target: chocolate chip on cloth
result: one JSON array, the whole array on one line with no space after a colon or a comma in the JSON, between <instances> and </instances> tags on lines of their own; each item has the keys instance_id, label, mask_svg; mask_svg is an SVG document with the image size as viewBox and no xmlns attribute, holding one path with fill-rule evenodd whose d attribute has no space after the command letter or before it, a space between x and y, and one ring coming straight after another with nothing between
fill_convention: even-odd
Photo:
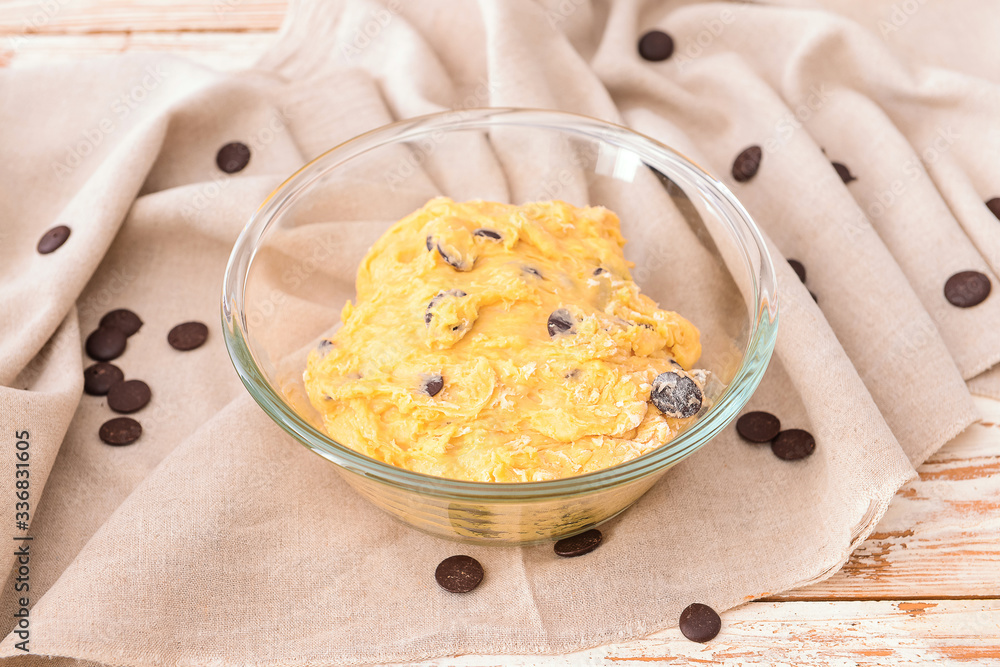
<instances>
[{"instance_id":1,"label":"chocolate chip on cloth","mask_svg":"<svg viewBox=\"0 0 1000 667\"><path fill-rule=\"evenodd\" d=\"M124 380L124 373L116 366L112 364L104 362L99 362L90 366L84 370L84 392L90 395L99 396L106 395L112 386Z\"/></svg>"},{"instance_id":2,"label":"chocolate chip on cloth","mask_svg":"<svg viewBox=\"0 0 1000 667\"><path fill-rule=\"evenodd\" d=\"M122 446L131 444L138 440L142 433L142 428L139 422L131 418L125 417L111 419L105 422L100 428L98 434L100 439L107 444L115 446Z\"/></svg>"},{"instance_id":3,"label":"chocolate chip on cloth","mask_svg":"<svg viewBox=\"0 0 1000 667\"><path fill-rule=\"evenodd\" d=\"M772 451L778 458L789 461L799 460L809 456L815 451L815 439L809 432L801 429L790 429L779 432L771 444Z\"/></svg>"},{"instance_id":4,"label":"chocolate chip on cloth","mask_svg":"<svg viewBox=\"0 0 1000 667\"><path fill-rule=\"evenodd\" d=\"M120 356L126 349L127 337L120 329L101 327L90 334L86 340L85 346L88 356L98 361L110 361Z\"/></svg>"},{"instance_id":5,"label":"chocolate chip on cloth","mask_svg":"<svg viewBox=\"0 0 1000 667\"><path fill-rule=\"evenodd\" d=\"M116 412L127 414L140 410L148 404L151 398L151 391L148 385L140 380L130 380L117 383L110 388L107 395L109 407Z\"/></svg>"},{"instance_id":6,"label":"chocolate chip on cloth","mask_svg":"<svg viewBox=\"0 0 1000 667\"><path fill-rule=\"evenodd\" d=\"M766 443L771 441L780 433L780 420L772 414L764 411L752 411L744 414L737 420L736 429L739 435L746 440L755 443Z\"/></svg>"},{"instance_id":7,"label":"chocolate chip on cloth","mask_svg":"<svg viewBox=\"0 0 1000 667\"><path fill-rule=\"evenodd\" d=\"M668 34L659 30L651 30L643 35L638 42L638 51L641 57L648 61L655 62L659 62L670 58L674 50L674 42L672 37Z\"/></svg>"},{"instance_id":8,"label":"chocolate chip on cloth","mask_svg":"<svg viewBox=\"0 0 1000 667\"><path fill-rule=\"evenodd\" d=\"M806 283L806 270L804 266L800 261L793 259L788 259L787 261L794 271L802 283Z\"/></svg>"},{"instance_id":9,"label":"chocolate chip on cloth","mask_svg":"<svg viewBox=\"0 0 1000 667\"><path fill-rule=\"evenodd\" d=\"M39 240L36 249L39 254L48 254L53 252L64 244L71 234L71 230L68 226L60 225L47 230Z\"/></svg>"},{"instance_id":10,"label":"chocolate chip on cloth","mask_svg":"<svg viewBox=\"0 0 1000 667\"><path fill-rule=\"evenodd\" d=\"M579 534L558 540L554 545L554 552L559 556L567 558L582 556L593 551L602 543L603 535L601 531L597 529L591 529Z\"/></svg>"},{"instance_id":11,"label":"chocolate chip on cloth","mask_svg":"<svg viewBox=\"0 0 1000 667\"><path fill-rule=\"evenodd\" d=\"M746 182L755 176L759 169L762 158L762 149L756 145L752 145L741 152L734 161L731 172L734 179L738 182Z\"/></svg>"},{"instance_id":12,"label":"chocolate chip on cloth","mask_svg":"<svg viewBox=\"0 0 1000 667\"><path fill-rule=\"evenodd\" d=\"M216 163L219 169L228 174L236 173L244 169L249 163L251 156L250 148L246 145L240 142L231 142L219 149L216 158Z\"/></svg>"},{"instance_id":13,"label":"chocolate chip on cloth","mask_svg":"<svg viewBox=\"0 0 1000 667\"><path fill-rule=\"evenodd\" d=\"M707 642L716 637L721 629L721 619L718 613L709 606L699 603L693 603L682 611L679 621L679 628L684 636L689 640L702 643Z\"/></svg>"},{"instance_id":14,"label":"chocolate chip on cloth","mask_svg":"<svg viewBox=\"0 0 1000 667\"><path fill-rule=\"evenodd\" d=\"M126 309L116 309L105 314L99 322L99 326L103 328L112 328L120 330L128 337L138 332L143 324L142 320L133 311Z\"/></svg>"},{"instance_id":15,"label":"chocolate chip on cloth","mask_svg":"<svg viewBox=\"0 0 1000 667\"><path fill-rule=\"evenodd\" d=\"M445 559L437 567L435 573L435 579L442 588L453 593L467 593L475 589L481 582L484 576L484 569L478 560L466 555L456 555Z\"/></svg>"},{"instance_id":16,"label":"chocolate chip on cloth","mask_svg":"<svg viewBox=\"0 0 1000 667\"><path fill-rule=\"evenodd\" d=\"M1000 220L1000 197L994 197L984 203L997 219Z\"/></svg>"},{"instance_id":17,"label":"chocolate chip on cloth","mask_svg":"<svg viewBox=\"0 0 1000 667\"><path fill-rule=\"evenodd\" d=\"M977 271L962 271L951 276L945 283L944 294L949 303L959 308L970 308L980 304L991 294L991 282L985 274Z\"/></svg>"},{"instance_id":18,"label":"chocolate chip on cloth","mask_svg":"<svg viewBox=\"0 0 1000 667\"><path fill-rule=\"evenodd\" d=\"M208 336L208 328L205 324L196 321L192 321L177 325L170 330L167 337L168 342L171 347L180 351L187 351L195 349L204 344Z\"/></svg>"},{"instance_id":19,"label":"chocolate chip on cloth","mask_svg":"<svg viewBox=\"0 0 1000 667\"><path fill-rule=\"evenodd\" d=\"M685 418L693 416L701 409L703 402L703 394L701 389L692 377L686 373L678 370L662 373L656 377L653 383L650 399L656 408L666 416L676 418Z\"/></svg>"},{"instance_id":20,"label":"chocolate chip on cloth","mask_svg":"<svg viewBox=\"0 0 1000 667\"><path fill-rule=\"evenodd\" d=\"M839 162L833 162L831 163L844 184L848 184L858 178L851 174L847 166Z\"/></svg>"}]
</instances>

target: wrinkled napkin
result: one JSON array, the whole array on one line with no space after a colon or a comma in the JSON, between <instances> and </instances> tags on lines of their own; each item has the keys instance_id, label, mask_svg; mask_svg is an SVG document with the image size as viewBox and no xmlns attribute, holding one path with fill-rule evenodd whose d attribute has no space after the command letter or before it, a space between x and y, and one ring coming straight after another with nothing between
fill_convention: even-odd
<instances>
[{"instance_id":1,"label":"wrinkled napkin","mask_svg":"<svg viewBox=\"0 0 1000 667\"><path fill-rule=\"evenodd\" d=\"M976 419L969 390L1000 399L1000 294L1000 223L985 202L1000 195L999 12L986 0L941 3L790 0L759 4L575 0L375 1L294 2L275 46L249 71L222 74L172 56L126 55L35 69L0 69L0 407L5 534L1 656L63 656L117 665L206 664L359 664L467 653L556 653L633 638L676 624L681 609L697 600L720 610L824 578L839 569L919 463ZM771 365L748 409L765 409L816 435L813 456L792 464L739 440L732 428L669 472L637 505L605 527L605 543L588 557L563 561L546 545L519 548L468 546L430 537L390 520L348 488L333 467L291 440L253 403L230 364L219 327L220 284L230 248L254 209L289 173L338 142L394 120L456 107L515 106L564 109L628 125L683 152L732 187L772 244L779 277L780 331ZM115 364L152 387L153 401L136 416L145 432L132 447L107 447L96 433L112 415L104 398L82 394L83 341L106 311L130 307L145 321ZM457 597L436 587L432 574L439 560L464 552L483 562L487 577L475 592ZM987 275L995 293L975 308L956 308L943 297L946 279L968 269ZM16 439L30 442L30 528L15 527ZM192 319L210 324L209 342L191 352L176 352L165 341L171 326ZM638 56L638 39L655 28L673 37L673 54L655 63ZM251 147L250 164L233 175L219 169L215 154L233 140ZM732 179L733 160L750 144L763 150L759 172L745 183ZM44 256L35 247L45 230L63 223L73 230L65 245ZM20 568L15 549L30 550L30 591L16 591ZM17 633L22 598L27 600L30 645ZM782 256L801 261L808 271L803 285Z\"/></svg>"}]
</instances>

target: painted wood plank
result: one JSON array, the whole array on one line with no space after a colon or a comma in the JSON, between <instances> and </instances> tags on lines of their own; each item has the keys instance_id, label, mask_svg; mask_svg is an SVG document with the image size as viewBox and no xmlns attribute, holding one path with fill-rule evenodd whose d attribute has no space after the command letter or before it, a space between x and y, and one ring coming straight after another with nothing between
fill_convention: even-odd
<instances>
[{"instance_id":1,"label":"painted wood plank","mask_svg":"<svg viewBox=\"0 0 1000 667\"><path fill-rule=\"evenodd\" d=\"M684 665L853 666L955 664L966 666L996 666L1000 660L1000 600L813 602L753 602L723 614L721 633L706 645L687 641L675 627L629 643L608 645L560 656L460 656L410 663L405 667L522 667L542 665L604 667L653 664Z\"/></svg>"},{"instance_id":2,"label":"painted wood plank","mask_svg":"<svg viewBox=\"0 0 1000 667\"><path fill-rule=\"evenodd\" d=\"M175 0L7 0L0 4L0 33L13 34L55 34L105 32L149 32L244 30L276 30L281 24L287 10L287 0L214 0L179 2Z\"/></svg>"},{"instance_id":3,"label":"painted wood plank","mask_svg":"<svg viewBox=\"0 0 1000 667\"><path fill-rule=\"evenodd\" d=\"M126 52L165 52L189 58L202 65L222 71L234 71L252 66L277 37L274 31L246 31L242 32L191 32L169 33L116 33L85 35L54 35L0 36L0 66L38 66L76 61L80 59Z\"/></svg>"}]
</instances>

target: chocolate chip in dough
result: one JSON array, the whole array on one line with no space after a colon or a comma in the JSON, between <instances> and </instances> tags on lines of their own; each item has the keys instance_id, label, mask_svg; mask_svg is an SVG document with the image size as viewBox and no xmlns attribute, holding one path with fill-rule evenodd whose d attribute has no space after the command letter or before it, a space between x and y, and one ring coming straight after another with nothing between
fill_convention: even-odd
<instances>
[{"instance_id":1,"label":"chocolate chip in dough","mask_svg":"<svg viewBox=\"0 0 1000 667\"><path fill-rule=\"evenodd\" d=\"M126 336L121 330L101 327L90 334L87 339L85 345L88 356L98 361L109 361L118 357L124 352L126 345Z\"/></svg>"},{"instance_id":2,"label":"chocolate chip in dough","mask_svg":"<svg viewBox=\"0 0 1000 667\"><path fill-rule=\"evenodd\" d=\"M240 142L232 142L223 146L218 152L216 158L216 162L219 169L228 174L236 173L244 169L250 161L251 155L250 147Z\"/></svg>"},{"instance_id":3,"label":"chocolate chip in dough","mask_svg":"<svg viewBox=\"0 0 1000 667\"><path fill-rule=\"evenodd\" d=\"M107 395L108 405L115 412L126 414L133 413L140 410L148 404L151 398L151 392L149 386L141 380L129 380L117 383L110 388Z\"/></svg>"},{"instance_id":4,"label":"chocolate chip in dough","mask_svg":"<svg viewBox=\"0 0 1000 667\"><path fill-rule=\"evenodd\" d=\"M456 297L458 298L467 296L467 293L459 289L454 289L440 292L431 299L426 308L424 318L425 324L429 325L433 318L432 310L444 299L448 297Z\"/></svg>"},{"instance_id":5,"label":"chocolate chip in dough","mask_svg":"<svg viewBox=\"0 0 1000 667\"><path fill-rule=\"evenodd\" d=\"M815 439L809 432L801 429L789 429L779 432L771 444L772 452L779 458L790 461L803 459L811 455L815 449Z\"/></svg>"},{"instance_id":6,"label":"chocolate chip in dough","mask_svg":"<svg viewBox=\"0 0 1000 667\"><path fill-rule=\"evenodd\" d=\"M174 348L180 351L187 351L195 349L204 344L208 336L208 327L203 323L195 321L178 324L169 331L167 339L169 344Z\"/></svg>"},{"instance_id":7,"label":"chocolate chip in dough","mask_svg":"<svg viewBox=\"0 0 1000 667\"><path fill-rule=\"evenodd\" d=\"M118 367L112 364L104 362L99 362L90 366L84 370L84 392L90 395L99 396L106 395L112 386L124 380L124 374Z\"/></svg>"},{"instance_id":8,"label":"chocolate chip in dough","mask_svg":"<svg viewBox=\"0 0 1000 667\"><path fill-rule=\"evenodd\" d=\"M438 374L426 378L422 387L423 391L428 395L432 397L438 394L443 388L443 377Z\"/></svg>"},{"instance_id":9,"label":"chocolate chip in dough","mask_svg":"<svg viewBox=\"0 0 1000 667\"><path fill-rule=\"evenodd\" d=\"M453 256L443 249L440 244L436 244L436 249L438 253L447 264L458 271L469 271L472 267L472 262L465 262L460 256L458 257Z\"/></svg>"},{"instance_id":10,"label":"chocolate chip in dough","mask_svg":"<svg viewBox=\"0 0 1000 667\"><path fill-rule=\"evenodd\" d=\"M483 566L475 559L466 555L456 555L445 559L436 567L435 578L438 584L447 591L454 593L466 593L475 589L481 582L484 576Z\"/></svg>"},{"instance_id":11,"label":"chocolate chip in dough","mask_svg":"<svg viewBox=\"0 0 1000 667\"><path fill-rule=\"evenodd\" d=\"M606 272L606 270L602 267L596 267L598 268L594 269L593 274L595 276L601 275L601 274Z\"/></svg>"},{"instance_id":12,"label":"chocolate chip in dough","mask_svg":"<svg viewBox=\"0 0 1000 667\"><path fill-rule=\"evenodd\" d=\"M991 283L988 277L979 271L962 271L951 276L945 283L944 292L945 297L952 305L962 308L970 308L983 302L989 295L991 291Z\"/></svg>"},{"instance_id":13,"label":"chocolate chip in dough","mask_svg":"<svg viewBox=\"0 0 1000 667\"><path fill-rule=\"evenodd\" d=\"M49 254L62 246L69 237L71 233L71 229L67 226L63 225L59 225L48 230L44 233L38 242L36 249L39 254Z\"/></svg>"},{"instance_id":14,"label":"chocolate chip in dough","mask_svg":"<svg viewBox=\"0 0 1000 667\"><path fill-rule=\"evenodd\" d=\"M493 230L485 228L479 228L472 233L477 236L488 238L494 240L502 240L502 236L497 232Z\"/></svg>"},{"instance_id":15,"label":"chocolate chip in dough","mask_svg":"<svg viewBox=\"0 0 1000 667\"><path fill-rule=\"evenodd\" d=\"M684 609L680 616L679 627L683 635L689 640L702 643L707 642L716 637L721 629L721 619L718 613L709 606L699 603L693 603Z\"/></svg>"},{"instance_id":16,"label":"chocolate chip in dough","mask_svg":"<svg viewBox=\"0 0 1000 667\"><path fill-rule=\"evenodd\" d=\"M577 535L558 540L554 545L554 552L559 556L567 558L581 556L593 551L601 544L603 537L602 532L597 529L591 529Z\"/></svg>"},{"instance_id":17,"label":"chocolate chip in dough","mask_svg":"<svg viewBox=\"0 0 1000 667\"><path fill-rule=\"evenodd\" d=\"M739 435L746 440L755 443L764 443L772 441L780 431L780 420L773 414L763 411L754 411L743 414L737 421L736 428Z\"/></svg>"},{"instance_id":18,"label":"chocolate chip in dough","mask_svg":"<svg viewBox=\"0 0 1000 667\"><path fill-rule=\"evenodd\" d=\"M701 390L693 379L687 375L672 371L668 371L657 376L653 382L650 399L656 408L667 417L678 418L686 418L695 415L702 407L703 398Z\"/></svg>"},{"instance_id":19,"label":"chocolate chip in dough","mask_svg":"<svg viewBox=\"0 0 1000 667\"><path fill-rule=\"evenodd\" d=\"M844 184L848 184L858 178L851 174L847 166L841 163L835 161L831 163Z\"/></svg>"},{"instance_id":20,"label":"chocolate chip in dough","mask_svg":"<svg viewBox=\"0 0 1000 667\"><path fill-rule=\"evenodd\" d=\"M565 309L561 308L552 312L547 321L547 329L550 337L554 337L560 334L569 333L574 333L574 322L571 313Z\"/></svg>"},{"instance_id":21,"label":"chocolate chip in dough","mask_svg":"<svg viewBox=\"0 0 1000 667\"><path fill-rule=\"evenodd\" d=\"M794 271L802 283L806 283L806 270L804 266L800 261L793 259L788 259L787 261Z\"/></svg>"},{"instance_id":22,"label":"chocolate chip in dough","mask_svg":"<svg viewBox=\"0 0 1000 667\"><path fill-rule=\"evenodd\" d=\"M535 276L541 279L544 279L540 271L533 267L525 266L521 268L526 272Z\"/></svg>"},{"instance_id":23,"label":"chocolate chip in dough","mask_svg":"<svg viewBox=\"0 0 1000 667\"><path fill-rule=\"evenodd\" d=\"M752 145L741 152L736 158L732 166L732 176L738 182L746 182L755 176L758 171L762 158L762 149L756 145Z\"/></svg>"},{"instance_id":24,"label":"chocolate chip in dough","mask_svg":"<svg viewBox=\"0 0 1000 667\"><path fill-rule=\"evenodd\" d=\"M131 418L125 417L121 417L112 419L104 423L100 428L98 433L101 440L105 443L114 446L123 446L131 444L138 440L142 433L142 428L139 422Z\"/></svg>"},{"instance_id":25,"label":"chocolate chip in dough","mask_svg":"<svg viewBox=\"0 0 1000 667\"><path fill-rule=\"evenodd\" d=\"M651 30L643 35L638 42L638 52L643 59L653 62L659 62L670 58L674 50L674 42L672 37L668 34L659 30Z\"/></svg>"},{"instance_id":26,"label":"chocolate chip in dough","mask_svg":"<svg viewBox=\"0 0 1000 667\"><path fill-rule=\"evenodd\" d=\"M112 328L119 329L128 337L136 333L141 327L143 323L136 313L127 309L116 309L105 314L100 321L99 326L103 328Z\"/></svg>"},{"instance_id":27,"label":"chocolate chip in dough","mask_svg":"<svg viewBox=\"0 0 1000 667\"><path fill-rule=\"evenodd\" d=\"M984 203L991 212L992 212L994 216L1000 220L1000 197L994 197Z\"/></svg>"}]
</instances>

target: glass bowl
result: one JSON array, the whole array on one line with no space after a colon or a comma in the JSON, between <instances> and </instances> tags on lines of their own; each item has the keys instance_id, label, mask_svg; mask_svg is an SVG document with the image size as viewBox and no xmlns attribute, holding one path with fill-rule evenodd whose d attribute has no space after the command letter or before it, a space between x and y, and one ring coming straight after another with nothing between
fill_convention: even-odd
<instances>
[{"instance_id":1,"label":"glass bowl","mask_svg":"<svg viewBox=\"0 0 1000 667\"><path fill-rule=\"evenodd\" d=\"M356 137L311 161L277 188L256 211L235 244L225 274L222 303L224 335L233 364L251 395L271 418L298 441L333 464L354 489L389 514L418 529L447 538L490 544L521 544L560 538L603 523L631 505L674 465L709 442L740 412L760 382L772 352L778 327L774 269L762 237L746 211L725 186L676 151L631 130L591 118L559 112L524 109L477 109L447 112L398 122ZM354 297L354 275L368 248L388 227L432 198L444 195L456 200L484 199L516 204L557 198L578 206L603 205L619 215L634 280L662 308L679 312L700 328L704 354L697 367L711 370L713 379L706 391L714 401L681 435L645 455L610 468L573 477L540 482L494 483L460 481L415 473L367 457L327 436L305 393L302 378L308 351L338 326L343 302Z\"/></svg>"}]
</instances>

